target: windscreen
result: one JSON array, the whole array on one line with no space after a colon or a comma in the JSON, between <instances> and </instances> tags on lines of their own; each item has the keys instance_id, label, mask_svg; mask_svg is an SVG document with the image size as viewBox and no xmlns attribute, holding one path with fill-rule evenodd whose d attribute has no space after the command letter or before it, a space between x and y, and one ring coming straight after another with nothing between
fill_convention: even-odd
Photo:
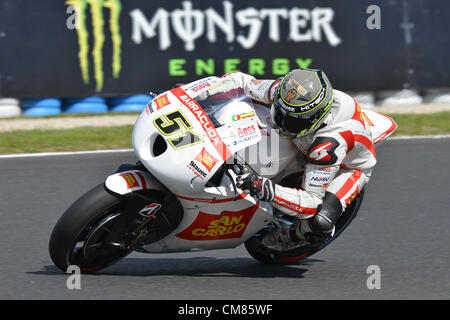
<instances>
[{"instance_id":1,"label":"windscreen","mask_svg":"<svg viewBox=\"0 0 450 320\"><path fill-rule=\"evenodd\" d=\"M215 115L222 109L228 105L237 101L247 102L249 105L253 105L251 99L244 93L243 89L238 89L234 89L209 96L206 99L202 97L203 95L197 96L194 100L200 105L211 120L216 128L222 127L225 123L220 122Z\"/></svg>"}]
</instances>

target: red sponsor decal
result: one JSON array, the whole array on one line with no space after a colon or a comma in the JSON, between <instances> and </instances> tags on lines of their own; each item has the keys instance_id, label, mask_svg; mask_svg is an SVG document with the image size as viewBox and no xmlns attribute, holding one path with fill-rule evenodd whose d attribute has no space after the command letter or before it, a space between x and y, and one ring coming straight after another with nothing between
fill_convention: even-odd
<instances>
[{"instance_id":1,"label":"red sponsor decal","mask_svg":"<svg viewBox=\"0 0 450 320\"><path fill-rule=\"evenodd\" d=\"M218 161L218 160L214 158L211 154L209 154L205 148L203 148L199 155L195 158L195 160L200 162L208 171L209 172L211 171Z\"/></svg>"},{"instance_id":2,"label":"red sponsor decal","mask_svg":"<svg viewBox=\"0 0 450 320\"><path fill-rule=\"evenodd\" d=\"M171 90L171 91L178 99L182 104L188 108L201 124L203 129L206 133L209 139L224 161L226 161L231 155L230 151L226 146L223 141L220 137L212 122L208 116L196 101L191 98L184 90L179 87Z\"/></svg>"},{"instance_id":3,"label":"red sponsor decal","mask_svg":"<svg viewBox=\"0 0 450 320\"><path fill-rule=\"evenodd\" d=\"M243 234L250 221L257 209L256 205L240 211L223 211L220 215L210 214L200 211L194 222L186 229L176 235L177 237L188 240L214 240L225 239L240 238Z\"/></svg>"},{"instance_id":4,"label":"red sponsor decal","mask_svg":"<svg viewBox=\"0 0 450 320\"><path fill-rule=\"evenodd\" d=\"M125 180L127 184L127 189L131 189L133 188L140 187L140 185L137 181L132 173L122 173L124 174L120 174Z\"/></svg>"},{"instance_id":5,"label":"red sponsor decal","mask_svg":"<svg viewBox=\"0 0 450 320\"><path fill-rule=\"evenodd\" d=\"M154 101L156 105L157 110L159 110L164 107L170 104L169 100L168 99L167 94L163 94L165 95L158 97L154 99Z\"/></svg>"},{"instance_id":6,"label":"red sponsor decal","mask_svg":"<svg viewBox=\"0 0 450 320\"><path fill-rule=\"evenodd\" d=\"M248 136L248 135L256 132L255 124L250 126L242 128L238 128L238 136L241 137Z\"/></svg>"},{"instance_id":7,"label":"red sponsor decal","mask_svg":"<svg viewBox=\"0 0 450 320\"><path fill-rule=\"evenodd\" d=\"M205 88L210 87L211 87L211 84L209 83L203 83L205 84L200 84L195 87L192 89L191 90L195 92L197 92Z\"/></svg>"},{"instance_id":8,"label":"red sponsor decal","mask_svg":"<svg viewBox=\"0 0 450 320\"><path fill-rule=\"evenodd\" d=\"M320 144L311 150L308 156L311 159L318 161L327 161L331 160L331 157L328 151L333 145L333 143L331 142L326 142L328 143L324 143Z\"/></svg>"}]
</instances>

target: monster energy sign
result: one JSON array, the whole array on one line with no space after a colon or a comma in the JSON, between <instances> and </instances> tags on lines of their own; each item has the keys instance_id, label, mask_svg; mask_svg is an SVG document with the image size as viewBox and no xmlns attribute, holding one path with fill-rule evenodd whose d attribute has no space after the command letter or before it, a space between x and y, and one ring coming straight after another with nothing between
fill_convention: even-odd
<instances>
[{"instance_id":1,"label":"monster energy sign","mask_svg":"<svg viewBox=\"0 0 450 320\"><path fill-rule=\"evenodd\" d=\"M67 0L66 4L70 5L69 9L74 9L74 15L69 20L73 17L76 21L70 25L68 20L68 27L75 26L78 36L79 51L78 55L83 82L87 85L90 81L89 76L89 33L86 22L88 6L89 6L92 18L93 35L95 40L92 50L92 54L94 61L94 65L96 85L96 91L102 91L104 82L103 65L103 48L105 39L104 30L104 19L103 8L110 10L109 25L113 45L112 52L112 73L114 78L119 78L121 67L121 40L119 19L122 7L121 0Z\"/></svg>"},{"instance_id":2,"label":"monster energy sign","mask_svg":"<svg viewBox=\"0 0 450 320\"><path fill-rule=\"evenodd\" d=\"M433 36L446 28L447 23L444 9L450 9L450 4L443 0L438 0L439 6L424 4L418 0L386 2L379 0L334 1L328 0L295 1L287 0L270 1L230 0L208 1L180 0L171 1L159 0L41 0L37 1L15 0L1 0L0 8L0 96L31 97L49 96L70 97L94 95L109 96L138 94L169 89L179 83L186 83L199 78L239 71L251 74L260 79L275 79L298 67L322 68L336 88L344 90L376 90L401 88L411 86L420 88L446 86L450 83L450 76L444 67L450 59L450 39L440 37L440 42L433 41ZM381 23L378 28L368 28L368 7L378 6Z\"/></svg>"},{"instance_id":3,"label":"monster energy sign","mask_svg":"<svg viewBox=\"0 0 450 320\"><path fill-rule=\"evenodd\" d=\"M288 25L288 36L294 42L316 42L327 41L330 46L338 46L341 42L332 25L334 14L333 8L315 7L311 9L301 8L279 8L265 9L247 8L235 11L232 1L222 1L222 14L212 6L203 10L194 8L192 1L182 1L181 7L170 11L164 8L156 8L150 18L139 8L132 9L128 14L131 26L131 39L134 44L141 45L145 39L158 38L159 51L167 51L173 46L172 34L176 34L177 40L182 42L184 51L191 52L196 50L196 40L203 38L212 45L218 42L218 32L222 32L228 44L237 44L239 50L251 50L260 41L277 43L281 41L282 32L280 26L284 19ZM105 38L103 9L109 10L109 27L113 46L112 50L112 74L114 78L119 78L121 67L121 52L120 15L122 8L120 0L67 0L66 4L70 6L67 12L72 13L70 24L77 30L79 49L78 56L83 82L89 85L89 33L86 22L89 9L91 14L94 41L92 53L97 91L102 91L104 82L103 61L102 55ZM270 66L266 67L267 61L258 57L248 60L246 72L261 76L271 72L275 75L281 75L296 67L309 67L312 61L310 58L296 57L292 62L284 57L269 60ZM207 59L198 58L190 62L195 65L195 75L199 76L215 74L217 61L211 58ZM187 71L184 65L188 63L185 59L167 59L167 76L187 76ZM223 73L238 71L242 68L240 58L223 59ZM268 30L268 37L262 37L261 32L266 22ZM305 31L300 29L305 24L309 24ZM247 34L243 34L244 28L248 28Z\"/></svg>"}]
</instances>

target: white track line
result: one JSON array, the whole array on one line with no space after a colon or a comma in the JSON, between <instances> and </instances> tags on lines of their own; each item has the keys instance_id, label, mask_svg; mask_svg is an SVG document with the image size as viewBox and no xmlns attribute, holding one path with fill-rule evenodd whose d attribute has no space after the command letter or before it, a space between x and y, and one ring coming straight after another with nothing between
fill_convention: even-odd
<instances>
[{"instance_id":1,"label":"white track line","mask_svg":"<svg viewBox=\"0 0 450 320\"><path fill-rule=\"evenodd\" d=\"M389 138L388 137L388 141L391 140L411 140L430 139L441 139L450 138L450 135L430 135L428 136L400 136Z\"/></svg>"},{"instance_id":2,"label":"white track line","mask_svg":"<svg viewBox=\"0 0 450 320\"><path fill-rule=\"evenodd\" d=\"M63 152L54 152L34 153L16 154L12 154L0 155L0 159L5 158L16 158L37 157L57 156L72 155L76 155L95 154L112 153L131 152L134 150L132 149L111 149L109 150L97 150L85 151Z\"/></svg>"},{"instance_id":3,"label":"white track line","mask_svg":"<svg viewBox=\"0 0 450 320\"><path fill-rule=\"evenodd\" d=\"M52 152L36 153L14 154L10 154L0 155L0 159L11 158L16 158L39 157L55 156L76 155L94 154L113 153L118 153L133 152L133 149L111 149L109 150L98 150L67 152ZM400 136L389 138L388 140L407 140L436 139L441 139L450 138L450 135L431 135L429 136Z\"/></svg>"}]
</instances>

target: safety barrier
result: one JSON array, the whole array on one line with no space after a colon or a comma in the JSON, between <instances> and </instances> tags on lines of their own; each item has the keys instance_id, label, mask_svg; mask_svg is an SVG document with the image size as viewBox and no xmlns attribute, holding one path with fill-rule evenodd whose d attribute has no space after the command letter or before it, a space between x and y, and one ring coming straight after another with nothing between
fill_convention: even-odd
<instances>
[{"instance_id":1,"label":"safety barrier","mask_svg":"<svg viewBox=\"0 0 450 320\"><path fill-rule=\"evenodd\" d=\"M113 112L141 112L149 102L153 99L150 95L140 95L126 96L105 98L95 96L91 97L73 98L40 98L24 99L20 100L16 98L0 98L0 118L8 118L21 116L32 117L54 116L62 113L69 114L87 113L94 114Z\"/></svg>"},{"instance_id":2,"label":"safety barrier","mask_svg":"<svg viewBox=\"0 0 450 320\"><path fill-rule=\"evenodd\" d=\"M111 112L116 113L139 112L143 111L145 107L153 98L149 95L140 94L142 95L125 96L104 98L98 96L78 98L52 98L32 99L0 98L0 118L18 117L19 116L36 117L57 115L63 113L90 113L95 114ZM405 90L396 91L383 91L378 93L368 92L349 92L361 106L367 109L373 108L376 106L402 106L424 104L450 104L450 89L434 89L426 90L421 93L416 90Z\"/></svg>"}]
</instances>

